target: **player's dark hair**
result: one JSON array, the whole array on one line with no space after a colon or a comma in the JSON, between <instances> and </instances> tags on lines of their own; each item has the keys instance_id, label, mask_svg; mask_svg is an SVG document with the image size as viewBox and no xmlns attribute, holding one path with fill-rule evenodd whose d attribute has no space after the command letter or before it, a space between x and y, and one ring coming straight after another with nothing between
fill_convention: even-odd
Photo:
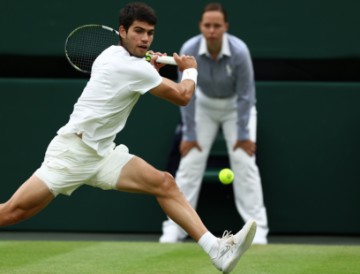
<instances>
[{"instance_id":1,"label":"player's dark hair","mask_svg":"<svg viewBox=\"0 0 360 274\"><path fill-rule=\"evenodd\" d=\"M134 2L136 3L130 3L120 10L119 17L119 26L122 25L127 32L129 28L133 23L136 20L149 23L150 25L154 25L155 26L157 22L157 17L154 10L149 6L144 3L138 2Z\"/></svg>"},{"instance_id":2,"label":"player's dark hair","mask_svg":"<svg viewBox=\"0 0 360 274\"><path fill-rule=\"evenodd\" d=\"M201 20L202 18L204 13L210 11L218 11L222 13L224 17L224 21L227 23L228 22L228 18L227 13L225 9L221 3L213 2L215 3L210 3L205 6L201 15Z\"/></svg>"}]
</instances>

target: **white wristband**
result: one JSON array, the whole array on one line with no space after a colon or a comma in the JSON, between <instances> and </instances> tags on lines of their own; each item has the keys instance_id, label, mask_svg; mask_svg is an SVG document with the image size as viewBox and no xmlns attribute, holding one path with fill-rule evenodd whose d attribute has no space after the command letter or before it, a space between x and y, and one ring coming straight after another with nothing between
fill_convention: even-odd
<instances>
[{"instance_id":1,"label":"white wristband","mask_svg":"<svg viewBox=\"0 0 360 274\"><path fill-rule=\"evenodd\" d=\"M197 83L197 79L198 73L197 69L193 68L187 68L189 69L185 69L183 72L181 81L187 79L193 80L195 82L195 86Z\"/></svg>"}]
</instances>

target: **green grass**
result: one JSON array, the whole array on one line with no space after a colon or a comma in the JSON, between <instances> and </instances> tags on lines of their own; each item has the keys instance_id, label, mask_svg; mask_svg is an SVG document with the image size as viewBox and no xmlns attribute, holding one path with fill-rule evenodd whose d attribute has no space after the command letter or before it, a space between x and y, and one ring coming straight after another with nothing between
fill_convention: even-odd
<instances>
[{"instance_id":1,"label":"green grass","mask_svg":"<svg viewBox=\"0 0 360 274\"><path fill-rule=\"evenodd\" d=\"M205 274L220 273L213 267L208 258L196 243L170 244L163 245L153 242L89 242L83 241L79 242L67 241L1 241L0 246L0 274L59 273L63 274L80 273L88 274L117 273L134 273L139 274L143 273ZM253 246L241 259L233 273L268 274L343 274L360 273L360 246L308 245L270 244L266 246Z\"/></svg>"}]
</instances>

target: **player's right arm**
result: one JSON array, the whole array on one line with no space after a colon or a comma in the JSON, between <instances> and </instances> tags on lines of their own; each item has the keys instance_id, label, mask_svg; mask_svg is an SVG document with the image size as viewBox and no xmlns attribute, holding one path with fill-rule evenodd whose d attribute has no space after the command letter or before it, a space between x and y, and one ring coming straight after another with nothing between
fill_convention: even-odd
<instances>
[{"instance_id":1,"label":"player's right arm","mask_svg":"<svg viewBox=\"0 0 360 274\"><path fill-rule=\"evenodd\" d=\"M183 72L182 80L178 83L164 77L160 85L150 90L150 93L161 98L166 100L176 105L183 106L187 105L191 99L194 94L197 78L197 63L194 57L184 55L180 56L174 53L174 58L178 65L179 70Z\"/></svg>"}]
</instances>

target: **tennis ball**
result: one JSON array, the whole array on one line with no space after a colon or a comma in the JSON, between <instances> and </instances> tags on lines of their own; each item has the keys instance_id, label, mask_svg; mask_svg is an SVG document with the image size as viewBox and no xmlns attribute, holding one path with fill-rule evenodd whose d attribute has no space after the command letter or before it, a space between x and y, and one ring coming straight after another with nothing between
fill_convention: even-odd
<instances>
[{"instance_id":1,"label":"tennis ball","mask_svg":"<svg viewBox=\"0 0 360 274\"><path fill-rule=\"evenodd\" d=\"M223 168L219 173L219 179L221 183L227 185L232 183L234 179L234 174L232 170L228 168Z\"/></svg>"}]
</instances>

